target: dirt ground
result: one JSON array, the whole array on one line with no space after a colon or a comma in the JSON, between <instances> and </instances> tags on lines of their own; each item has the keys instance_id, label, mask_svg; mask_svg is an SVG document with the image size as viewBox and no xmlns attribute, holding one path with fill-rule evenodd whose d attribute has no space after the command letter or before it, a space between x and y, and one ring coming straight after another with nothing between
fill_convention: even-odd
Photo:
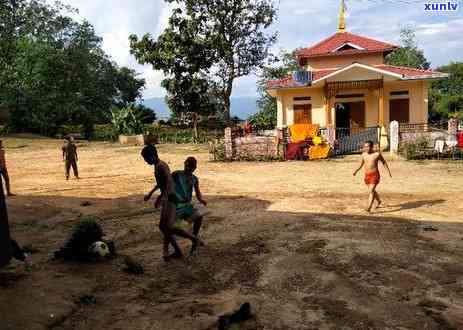
<instances>
[{"instance_id":1,"label":"dirt ground","mask_svg":"<svg viewBox=\"0 0 463 330\"><path fill-rule=\"evenodd\" d=\"M157 226L159 213L141 199L153 184L152 169L144 164L140 156L140 147L125 147L104 143L83 144L79 147L81 180L65 181L59 141L24 138L4 139L13 189L19 195L8 200L12 234L22 244L38 250L33 256L34 267L29 271L17 262L0 271L0 328L24 330L47 329L182 329L216 329L217 317L238 308L243 302L250 302L255 315L253 319L231 329L463 329L463 163L390 161L393 179L384 176L379 190L386 205L369 216L363 211L367 195L362 176L351 177L359 156L318 162L234 163L210 163L205 147L167 145L158 147L161 157L174 169L180 169L186 156L193 155L199 159L198 177L212 213L205 220L202 238L207 242L196 257L166 264L161 258L161 237ZM52 252L62 246L80 215L97 214L107 235L114 239L120 256L113 260L95 263L68 263L52 260ZM133 275L123 272L123 255L140 260L146 269L143 275ZM438 231L426 231L426 225L431 225ZM181 241L183 249L189 249L189 243Z\"/></svg>"}]
</instances>

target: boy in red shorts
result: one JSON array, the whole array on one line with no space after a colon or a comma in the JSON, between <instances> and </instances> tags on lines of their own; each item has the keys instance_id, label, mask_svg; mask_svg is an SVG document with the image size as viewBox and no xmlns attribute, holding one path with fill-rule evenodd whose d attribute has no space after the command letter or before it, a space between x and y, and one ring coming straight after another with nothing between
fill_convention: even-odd
<instances>
[{"instance_id":1,"label":"boy in red shorts","mask_svg":"<svg viewBox=\"0 0 463 330\"><path fill-rule=\"evenodd\" d=\"M381 201L379 195L376 190L377 186L380 182L380 175L378 167L378 162L381 161L383 165L387 170L392 179L392 176L390 170L386 161L383 157L380 152L374 152L373 147L373 141L366 141L363 148L362 159L360 166L353 172L354 177L360 170L365 165L365 178L364 180L369 189L369 203L366 211L371 212L372 207L375 200L378 202L376 209L381 205Z\"/></svg>"}]
</instances>

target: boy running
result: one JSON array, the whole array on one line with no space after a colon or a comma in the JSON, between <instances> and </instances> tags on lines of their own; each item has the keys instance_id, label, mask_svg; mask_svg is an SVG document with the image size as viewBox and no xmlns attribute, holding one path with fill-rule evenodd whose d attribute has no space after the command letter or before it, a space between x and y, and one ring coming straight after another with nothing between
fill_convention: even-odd
<instances>
[{"instance_id":1,"label":"boy running","mask_svg":"<svg viewBox=\"0 0 463 330\"><path fill-rule=\"evenodd\" d=\"M360 166L353 172L354 177L360 170L365 165L365 176L364 183L368 186L369 190L369 203L366 211L371 212L372 207L375 200L378 202L376 209L381 205L381 201L379 195L376 190L377 185L380 183L380 173L378 167L378 162L381 161L383 165L387 170L391 179L392 177L390 170L386 161L383 157L380 152L373 152L373 141L366 141L363 148L362 159Z\"/></svg>"},{"instance_id":2,"label":"boy running","mask_svg":"<svg viewBox=\"0 0 463 330\"><path fill-rule=\"evenodd\" d=\"M6 162L5 151L4 149L2 140L0 140L0 174L3 178L4 179L7 193L7 196L15 196L11 191L10 187L10 183Z\"/></svg>"},{"instance_id":3,"label":"boy running","mask_svg":"<svg viewBox=\"0 0 463 330\"><path fill-rule=\"evenodd\" d=\"M65 163L65 174L66 180L69 180L70 170L71 166L72 167L74 175L77 179L79 179L77 163L78 161L77 148L75 144L74 143L74 139L71 135L71 137L67 138L65 143L62 148L63 160Z\"/></svg>"},{"instance_id":4,"label":"boy running","mask_svg":"<svg viewBox=\"0 0 463 330\"><path fill-rule=\"evenodd\" d=\"M164 246L163 251L164 259L167 261L172 258L177 259L183 257L183 253L179 247L174 235L189 239L192 241L192 245L196 246L199 240L194 236L179 228L175 228L177 198L176 197L174 185L169 167L167 164L159 159L155 146L151 145L146 145L142 151L142 156L147 164L154 165L155 169L154 173L156 181L156 186L144 197L144 201L148 201L156 190L160 188L161 194L156 202L156 207L161 206L161 213L159 227L164 236ZM172 255L169 255L168 247L171 243L175 251Z\"/></svg>"},{"instance_id":5,"label":"boy running","mask_svg":"<svg viewBox=\"0 0 463 330\"><path fill-rule=\"evenodd\" d=\"M197 167L197 160L193 157L188 157L184 163L184 171L175 171L172 175L175 185L175 191L178 202L176 209L176 213L177 223L184 220L193 222L193 235L199 240L198 236L202 225L203 216L198 210L194 208L192 203L193 191L194 189L197 200L206 207L207 204L203 197L199 187L199 179L193 174ZM197 246L192 246L192 253L193 253ZM198 241L201 245L202 241Z\"/></svg>"}]
</instances>

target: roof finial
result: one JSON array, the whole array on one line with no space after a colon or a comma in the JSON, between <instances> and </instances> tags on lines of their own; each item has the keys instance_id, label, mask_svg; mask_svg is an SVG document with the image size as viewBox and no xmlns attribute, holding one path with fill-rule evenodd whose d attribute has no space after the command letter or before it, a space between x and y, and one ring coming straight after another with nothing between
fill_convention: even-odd
<instances>
[{"instance_id":1,"label":"roof finial","mask_svg":"<svg viewBox=\"0 0 463 330\"><path fill-rule=\"evenodd\" d=\"M338 29L337 33L342 33L346 32L345 16L346 8L345 4L345 0L341 0L341 5L339 17Z\"/></svg>"}]
</instances>

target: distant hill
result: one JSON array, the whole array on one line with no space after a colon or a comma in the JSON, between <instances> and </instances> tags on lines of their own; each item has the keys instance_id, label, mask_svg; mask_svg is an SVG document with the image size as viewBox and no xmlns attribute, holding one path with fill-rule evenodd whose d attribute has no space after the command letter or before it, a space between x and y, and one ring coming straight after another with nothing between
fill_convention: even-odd
<instances>
[{"instance_id":1,"label":"distant hill","mask_svg":"<svg viewBox=\"0 0 463 330\"><path fill-rule=\"evenodd\" d=\"M257 112L257 104L256 106L257 97L235 97L231 99L231 115L239 117L241 119L248 119L249 115L253 114ZM171 113L163 97L158 97L156 98L150 98L143 101L144 105L152 109L154 109L157 114L159 119L169 119Z\"/></svg>"}]
</instances>

